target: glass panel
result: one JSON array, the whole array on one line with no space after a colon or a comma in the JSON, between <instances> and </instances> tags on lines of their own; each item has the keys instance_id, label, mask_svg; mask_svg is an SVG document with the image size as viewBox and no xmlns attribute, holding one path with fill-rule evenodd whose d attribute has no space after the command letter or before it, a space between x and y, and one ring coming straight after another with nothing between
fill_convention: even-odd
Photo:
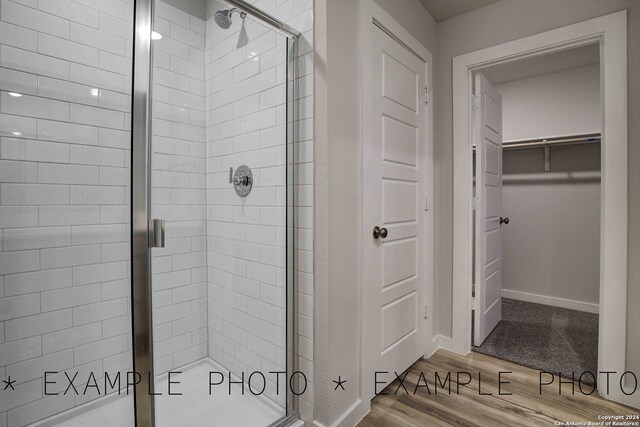
<instances>
[{"instance_id":1,"label":"glass panel","mask_svg":"<svg viewBox=\"0 0 640 427\"><path fill-rule=\"evenodd\" d=\"M133 397L126 394L126 372L132 370L130 300L130 105L133 22L133 0L88 0L76 2L24 1L2 1L0 21L0 379L10 381L13 387L0 391L0 426L22 426L47 419L47 425L133 426Z\"/></svg>"},{"instance_id":2,"label":"glass panel","mask_svg":"<svg viewBox=\"0 0 640 427\"><path fill-rule=\"evenodd\" d=\"M157 34L153 44L152 217L166 219L166 248L153 249L153 319L156 421L160 427L184 424L222 426L267 426L286 416L287 352L287 272L287 214L287 38L250 17L234 12L230 17L227 5L203 0L200 8L177 2L155 1L154 28ZM229 173L242 172L242 164L250 168L252 189L247 196L237 195ZM174 383L170 390L182 396L169 396L169 379ZM244 171L237 181L248 180Z\"/></svg>"}]
</instances>

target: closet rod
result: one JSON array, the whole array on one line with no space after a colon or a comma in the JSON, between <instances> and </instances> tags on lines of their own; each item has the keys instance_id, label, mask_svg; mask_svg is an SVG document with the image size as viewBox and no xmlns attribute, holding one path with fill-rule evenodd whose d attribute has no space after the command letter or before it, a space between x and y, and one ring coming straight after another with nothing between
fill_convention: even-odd
<instances>
[{"instance_id":1,"label":"closet rod","mask_svg":"<svg viewBox=\"0 0 640 427\"><path fill-rule=\"evenodd\" d=\"M601 133L593 133L591 134L584 134L571 136L542 139L521 140L515 141L503 141L503 150L516 149L527 149L531 148L556 146L567 145L590 144L601 143Z\"/></svg>"}]
</instances>

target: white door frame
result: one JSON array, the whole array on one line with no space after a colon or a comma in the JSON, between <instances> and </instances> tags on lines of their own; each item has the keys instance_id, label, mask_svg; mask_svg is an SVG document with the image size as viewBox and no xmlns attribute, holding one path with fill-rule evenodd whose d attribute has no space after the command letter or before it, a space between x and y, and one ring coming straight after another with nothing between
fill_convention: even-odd
<instances>
[{"instance_id":1,"label":"white door frame","mask_svg":"<svg viewBox=\"0 0 640 427\"><path fill-rule=\"evenodd\" d=\"M471 114L472 74L485 67L541 55L591 43L600 43L601 104L602 114L602 156L600 290L598 370L617 371L619 376L625 370L626 334L627 282L627 136L627 14L625 10L462 55L453 58L453 147L454 151L453 172L453 253L452 350L465 355L471 351L472 221L472 181ZM615 387L611 387L611 393L605 397L620 401L631 402ZM619 378L611 375L611 384L619 384Z\"/></svg>"},{"instance_id":2,"label":"white door frame","mask_svg":"<svg viewBox=\"0 0 640 427\"><path fill-rule=\"evenodd\" d=\"M360 32L362 83L362 157L364 161L364 145L371 139L370 135L374 128L372 114L368 106L372 105L372 92L368 89L373 79L373 72L365 65L371 63L373 49L374 31L376 27L380 28L426 63L425 65L427 87L432 88L433 61L431 52L417 40L385 11L372 0L361 0L361 23ZM427 171L423 174L425 192L418 204L420 211L424 211L426 204L426 226L425 249L426 257L423 261L426 265L425 289L423 293L425 306L429 306L429 312L425 321L424 354L429 355L436 349L432 341L433 335L433 210L433 192L433 98L430 91L425 94L428 98L426 115L427 119L425 137L425 159L419 165ZM367 407L372 396L373 382L371 355L379 353L371 342L365 338L367 334L363 334L361 353L361 395ZM361 240L370 236L371 228L363 221ZM362 329L368 327L362 320ZM361 261L362 269L366 268L366 264ZM364 292L361 301L365 303ZM363 178L362 185L367 185ZM369 284L363 283L363 288Z\"/></svg>"}]
</instances>

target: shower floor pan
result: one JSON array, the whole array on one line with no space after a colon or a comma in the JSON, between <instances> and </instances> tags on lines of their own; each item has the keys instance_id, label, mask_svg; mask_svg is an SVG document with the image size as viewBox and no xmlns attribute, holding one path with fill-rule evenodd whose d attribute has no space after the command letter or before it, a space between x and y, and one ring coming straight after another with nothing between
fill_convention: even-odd
<instances>
[{"instance_id":1,"label":"shower floor pan","mask_svg":"<svg viewBox=\"0 0 640 427\"><path fill-rule=\"evenodd\" d=\"M164 394L155 398L156 427L219 427L266 427L284 417L284 409L265 397L253 395L246 390L243 396L240 384L232 384L232 393L228 394L228 385L226 381L209 395L209 372L214 371L227 372L209 358L206 358L175 371L181 371L179 378L180 384L171 388L179 392L183 395L165 395L168 388L168 378L164 374L157 383L157 390L161 390ZM111 427L115 426L133 427L133 396L122 395L118 397L104 398L104 403L94 402L91 409L86 411L70 411L33 425L40 427ZM176 381L178 377L172 377L172 381Z\"/></svg>"}]
</instances>

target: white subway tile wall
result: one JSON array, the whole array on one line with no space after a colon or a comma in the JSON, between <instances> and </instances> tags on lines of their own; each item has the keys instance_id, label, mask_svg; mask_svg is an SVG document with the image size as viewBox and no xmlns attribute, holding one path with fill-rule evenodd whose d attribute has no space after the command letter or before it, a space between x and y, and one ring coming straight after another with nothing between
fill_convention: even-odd
<instances>
[{"instance_id":1,"label":"white subway tile wall","mask_svg":"<svg viewBox=\"0 0 640 427\"><path fill-rule=\"evenodd\" d=\"M111 375L131 369L130 292L130 206L130 102L133 24L133 0L38 0L22 1L0 0L0 377L16 380L15 391L0 393L0 426L24 426L99 397L92 387L86 395L44 396L43 371L61 371L49 379L58 383L53 388L66 388L64 371L71 377L78 371L74 384L81 393L92 371L100 385L106 371Z\"/></svg>"},{"instance_id":2,"label":"white subway tile wall","mask_svg":"<svg viewBox=\"0 0 640 427\"><path fill-rule=\"evenodd\" d=\"M162 34L162 39L154 41L153 63L152 186L152 217L166 219L166 247L153 249L153 268L152 287L155 373L159 374L178 368L207 356L207 291L205 151L204 41L204 20L196 17L163 2L156 0L154 30Z\"/></svg>"},{"instance_id":3,"label":"white subway tile wall","mask_svg":"<svg viewBox=\"0 0 640 427\"><path fill-rule=\"evenodd\" d=\"M285 37L249 18L234 16L233 23L227 31L218 27L212 16L206 23L206 149L208 264L209 356L232 372L281 371L286 370L286 278L285 269L286 247L285 237L286 215L286 84L287 50ZM299 404L302 418L311 423L313 398L312 303L313 294L312 231L313 205L312 59L313 5L311 0L261 0L249 2L303 32L298 53L299 72L298 133L295 164L296 206L294 213L296 229L297 328L300 346L299 368L310 382ZM243 199L238 197L229 182L229 167L236 168L244 163L252 168L255 183L251 194ZM282 406L287 395L282 387L276 395L275 383L268 383L267 395ZM214 10L225 4L212 2Z\"/></svg>"},{"instance_id":4,"label":"white subway tile wall","mask_svg":"<svg viewBox=\"0 0 640 427\"><path fill-rule=\"evenodd\" d=\"M86 381L90 372L121 372L131 369L130 270L130 106L133 0L0 0L0 378L10 375L18 381L15 392L0 399L0 426L23 426L99 397L95 392L85 395L43 396L42 370L79 371L76 386ZM154 28L164 36L154 43L152 166L152 216L167 219L167 248L153 250L153 307L156 373L162 373L208 356L233 372L285 370L285 239L286 47L284 38L247 17L244 27L238 15L229 31L158 1ZM310 381L299 407L304 420L312 421L313 175L312 89L312 0L263 0L250 2L303 32L299 50L299 112L296 169L296 304L300 349L299 368ZM228 184L228 168L245 164L253 168L255 181L252 194L242 201ZM284 406L285 393L271 382L269 397Z\"/></svg>"}]
</instances>

